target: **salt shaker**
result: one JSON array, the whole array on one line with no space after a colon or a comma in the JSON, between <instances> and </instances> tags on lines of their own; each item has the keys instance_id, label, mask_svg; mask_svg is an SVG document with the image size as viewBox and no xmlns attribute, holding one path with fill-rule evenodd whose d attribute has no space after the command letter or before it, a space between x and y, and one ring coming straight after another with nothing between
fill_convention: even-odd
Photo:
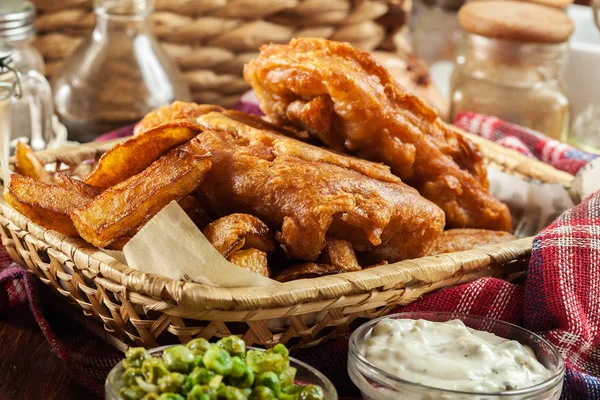
<instances>
[{"instance_id":1,"label":"salt shaker","mask_svg":"<svg viewBox=\"0 0 600 400\"><path fill-rule=\"evenodd\" d=\"M69 139L85 142L93 140L100 135L114 129L137 121L150 111L175 100L189 101L189 89L181 73L160 47L150 30L149 16L153 10L153 0L94 0L96 24L93 30L67 61L52 83L56 113L63 124L67 127Z\"/></svg>"}]
</instances>

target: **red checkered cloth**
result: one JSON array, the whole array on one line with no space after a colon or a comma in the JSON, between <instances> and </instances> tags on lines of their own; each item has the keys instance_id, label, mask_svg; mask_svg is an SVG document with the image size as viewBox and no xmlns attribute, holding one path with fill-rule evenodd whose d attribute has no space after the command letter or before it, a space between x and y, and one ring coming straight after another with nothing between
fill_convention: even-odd
<instances>
[{"instance_id":1,"label":"red checkered cloth","mask_svg":"<svg viewBox=\"0 0 600 400\"><path fill-rule=\"evenodd\" d=\"M567 370L562 399L600 398L600 311L600 191L573 209L565 213L537 236L534 242L528 277L524 286L492 278L483 278L473 282L441 290L396 311L453 311L485 316L521 325L544 336L560 349L567 362ZM60 358L67 362L75 377L93 392L101 394L103 380L111 365L115 364L120 356L107 348L100 339L87 335L75 338L56 336L42 312L37 293L38 282L31 273L14 265L0 273L0 286L7 288L0 291L0 306L8 307L19 302L28 300L39 325ZM324 372L334 383L340 395L359 397L359 392L350 381L346 371L347 339L343 339L300 354L300 358ZM131 127L126 127L113 136L131 135ZM0 265L7 265L6 256L0 255ZM532 141L520 141L530 150ZM506 126L500 121L496 126Z\"/></svg>"}]
</instances>

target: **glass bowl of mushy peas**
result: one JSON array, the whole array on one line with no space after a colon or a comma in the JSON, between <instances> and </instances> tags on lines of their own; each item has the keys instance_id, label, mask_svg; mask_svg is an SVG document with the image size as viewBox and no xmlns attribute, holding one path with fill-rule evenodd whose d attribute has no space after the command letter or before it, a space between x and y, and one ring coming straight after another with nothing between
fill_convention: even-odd
<instances>
[{"instance_id":1,"label":"glass bowl of mushy peas","mask_svg":"<svg viewBox=\"0 0 600 400\"><path fill-rule=\"evenodd\" d=\"M433 400L437 399L452 400L556 400L560 398L565 370L565 363L556 348L544 338L517 326L498 320L459 313L437 312L408 312L390 315L365 323L354 332L350 339L348 359L348 372L353 382L360 390L364 399L373 400Z\"/></svg>"},{"instance_id":2,"label":"glass bowl of mushy peas","mask_svg":"<svg viewBox=\"0 0 600 400\"><path fill-rule=\"evenodd\" d=\"M149 350L141 348L130 348L126 354L126 358L111 370L105 384L106 400L280 400L338 400L337 393L331 382L317 370L289 356L287 348L280 343L268 350L246 347L244 341L236 336L228 336L213 344L202 338L193 339L185 345L165 346Z\"/></svg>"}]
</instances>

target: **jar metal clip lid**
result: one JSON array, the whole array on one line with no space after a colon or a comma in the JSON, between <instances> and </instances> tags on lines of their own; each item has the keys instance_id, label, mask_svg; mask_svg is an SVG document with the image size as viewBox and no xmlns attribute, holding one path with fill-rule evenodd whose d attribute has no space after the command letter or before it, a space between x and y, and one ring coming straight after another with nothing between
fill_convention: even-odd
<instances>
[{"instance_id":1,"label":"jar metal clip lid","mask_svg":"<svg viewBox=\"0 0 600 400\"><path fill-rule=\"evenodd\" d=\"M20 72L13 67L12 56L15 48L4 40L0 40L0 77L5 77L3 76L11 74L15 77L12 79L0 79L0 101L6 100L11 97L14 97L18 99L22 97L21 76Z\"/></svg>"}]
</instances>

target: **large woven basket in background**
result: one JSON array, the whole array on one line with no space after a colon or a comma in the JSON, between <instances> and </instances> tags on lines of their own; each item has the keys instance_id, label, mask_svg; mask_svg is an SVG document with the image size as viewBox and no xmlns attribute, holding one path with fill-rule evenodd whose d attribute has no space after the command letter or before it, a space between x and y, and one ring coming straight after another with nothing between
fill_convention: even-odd
<instances>
[{"instance_id":1,"label":"large woven basket in background","mask_svg":"<svg viewBox=\"0 0 600 400\"><path fill-rule=\"evenodd\" d=\"M141 345L149 348L180 341L185 342L195 337L213 338L234 334L240 335L247 343L268 346L283 342L293 349L318 345L326 341L346 334L366 318L375 318L402 304L407 304L434 290L485 276L505 277L525 270L531 249L532 237L468 251L406 261L355 272L317 278L293 281L270 287L230 288L214 287L174 280L134 270L79 239L69 238L38 226L3 203L0 207L0 233L2 240L12 258L32 271L57 294L65 299L74 314L87 316L88 326L123 352L129 345ZM481 148L488 165L517 176L568 185L572 176L481 138L469 135ZM101 142L38 153L42 161L85 173L85 160L96 159L116 142Z\"/></svg>"},{"instance_id":2,"label":"large woven basket in background","mask_svg":"<svg viewBox=\"0 0 600 400\"><path fill-rule=\"evenodd\" d=\"M271 42L284 43L294 37L313 36L348 42L367 51L378 49L393 52L399 47L406 48L403 39L411 8L411 0L155 0L156 10L151 17L154 32L167 52L175 59L182 70L191 88L194 102L231 106L249 87L242 77L243 64L256 56L259 45ZM38 32L34 45L42 54L46 62L46 72L49 77L55 74L65 60L80 43L83 37L94 25L94 14L92 8L92 0L33 0L38 10L36 25Z\"/></svg>"}]
</instances>

